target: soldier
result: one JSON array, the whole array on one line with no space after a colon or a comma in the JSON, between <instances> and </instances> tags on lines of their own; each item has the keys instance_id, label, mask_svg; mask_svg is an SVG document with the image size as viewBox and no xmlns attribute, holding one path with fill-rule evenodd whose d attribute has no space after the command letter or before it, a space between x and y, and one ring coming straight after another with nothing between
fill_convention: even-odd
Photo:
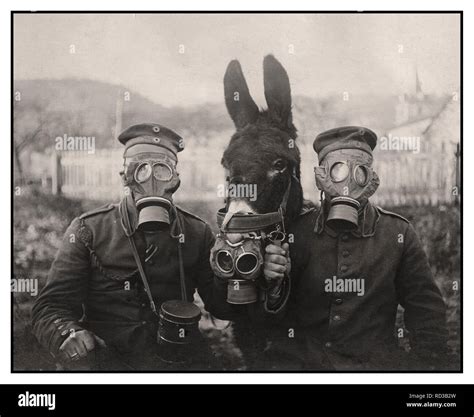
<instances>
[{"instance_id":1,"label":"soldier","mask_svg":"<svg viewBox=\"0 0 474 417\"><path fill-rule=\"evenodd\" d=\"M401 216L374 206L369 200L379 185L379 180L372 167L372 152L376 145L377 136L371 130L359 127L343 127L330 130L317 136L313 145L319 160L319 166L315 168L316 184L324 196L320 209L311 211L301 216L292 231L295 242L290 245L292 290L287 304L285 318L274 332L272 346L266 354L273 357L273 368L285 362L287 368L321 370L362 370L441 369L447 346L446 310L442 296L434 281L424 250L410 222ZM404 308L404 321L409 334L411 350L408 356L399 349L394 328L398 304ZM266 270L282 275L282 266L289 268L278 246L267 246Z\"/></svg>"},{"instance_id":2,"label":"soldier","mask_svg":"<svg viewBox=\"0 0 474 417\"><path fill-rule=\"evenodd\" d=\"M33 308L33 329L38 340L55 357L74 362L87 357L96 369L111 370L205 369L209 367L209 352L197 329L200 311L192 302L196 287L207 310L218 317L220 305L225 305L226 287L220 291L219 283L214 284L212 271L209 264L209 251L215 242L210 227L198 217L174 205L172 198L180 183L177 167L177 153L184 148L182 138L164 126L150 123L131 126L117 138L124 146L124 168L121 174L127 193L119 204L109 204L84 214L73 220L67 231L51 268L47 282ZM183 336L190 344L188 350L179 349L186 344L172 338ZM160 336L157 340L158 323L161 317Z\"/></svg>"}]
</instances>

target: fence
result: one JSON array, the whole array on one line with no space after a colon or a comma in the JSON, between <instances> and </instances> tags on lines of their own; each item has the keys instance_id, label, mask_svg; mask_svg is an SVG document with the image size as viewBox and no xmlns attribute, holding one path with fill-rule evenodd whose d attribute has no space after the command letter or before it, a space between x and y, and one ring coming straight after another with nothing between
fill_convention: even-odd
<instances>
[{"instance_id":1,"label":"fence","mask_svg":"<svg viewBox=\"0 0 474 417\"><path fill-rule=\"evenodd\" d=\"M450 204L454 201L453 189L456 185L456 155L434 155L406 153L379 153L375 158L374 167L381 180L381 185L372 200L377 204L391 206L407 204L416 205L434 205L442 203ZM119 173L122 167L122 149L101 149L92 154L77 152L65 152L57 157L56 181L62 193L69 196L99 200L116 200L120 198L122 187ZM187 149L180 154L178 167L182 184L176 195L176 201L214 201L223 197L218 194L218 188L224 181L224 171L220 164L220 160L223 150L213 148L212 152L203 147L193 149ZM300 147L302 158L302 183L305 197L314 201L319 198L314 185L313 167L317 158L310 146Z\"/></svg>"}]
</instances>

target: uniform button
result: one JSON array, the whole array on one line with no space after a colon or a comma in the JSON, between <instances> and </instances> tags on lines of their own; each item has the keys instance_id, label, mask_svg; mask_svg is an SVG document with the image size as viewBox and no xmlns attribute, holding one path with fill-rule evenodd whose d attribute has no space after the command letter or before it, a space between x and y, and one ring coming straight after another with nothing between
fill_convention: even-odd
<instances>
[{"instance_id":1,"label":"uniform button","mask_svg":"<svg viewBox=\"0 0 474 417\"><path fill-rule=\"evenodd\" d=\"M340 268L341 272L345 273L346 271L347 273L348 267L347 265L346 265L342 265Z\"/></svg>"},{"instance_id":2,"label":"uniform button","mask_svg":"<svg viewBox=\"0 0 474 417\"><path fill-rule=\"evenodd\" d=\"M334 321L340 321L341 319L342 318L338 315L335 315L333 318Z\"/></svg>"},{"instance_id":3,"label":"uniform button","mask_svg":"<svg viewBox=\"0 0 474 417\"><path fill-rule=\"evenodd\" d=\"M59 319L54 320L54 324L57 324L63 320L61 318L57 318Z\"/></svg>"},{"instance_id":4,"label":"uniform button","mask_svg":"<svg viewBox=\"0 0 474 417\"><path fill-rule=\"evenodd\" d=\"M65 330L61 332L61 336L64 336L70 332L67 330Z\"/></svg>"},{"instance_id":5,"label":"uniform button","mask_svg":"<svg viewBox=\"0 0 474 417\"><path fill-rule=\"evenodd\" d=\"M343 250L342 255L344 257L348 257L350 253L349 252L348 250Z\"/></svg>"},{"instance_id":6,"label":"uniform button","mask_svg":"<svg viewBox=\"0 0 474 417\"><path fill-rule=\"evenodd\" d=\"M335 298L335 303L339 305L343 303L343 300L341 298L337 298L336 300Z\"/></svg>"},{"instance_id":7,"label":"uniform button","mask_svg":"<svg viewBox=\"0 0 474 417\"><path fill-rule=\"evenodd\" d=\"M142 321L142 325L146 325L148 323L146 321Z\"/></svg>"},{"instance_id":8,"label":"uniform button","mask_svg":"<svg viewBox=\"0 0 474 417\"><path fill-rule=\"evenodd\" d=\"M344 233L343 235L342 233L341 240L345 242L348 241L349 237L348 234Z\"/></svg>"},{"instance_id":9,"label":"uniform button","mask_svg":"<svg viewBox=\"0 0 474 417\"><path fill-rule=\"evenodd\" d=\"M325 347L327 348L331 348L332 347L332 343L328 341L328 342L325 343Z\"/></svg>"}]
</instances>

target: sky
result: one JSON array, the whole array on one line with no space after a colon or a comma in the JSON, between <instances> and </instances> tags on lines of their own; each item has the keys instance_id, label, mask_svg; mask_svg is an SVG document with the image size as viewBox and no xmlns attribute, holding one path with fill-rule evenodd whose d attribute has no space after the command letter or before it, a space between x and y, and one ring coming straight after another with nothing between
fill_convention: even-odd
<instances>
[{"instance_id":1,"label":"sky","mask_svg":"<svg viewBox=\"0 0 474 417\"><path fill-rule=\"evenodd\" d=\"M224 101L222 79L228 62L232 59L240 60L252 94L258 105L263 106L262 60L266 54L273 53L285 67L289 75L293 93L317 98L335 94L397 94L415 91L415 70L417 70L425 93L451 93L459 89L460 69L460 34L459 15L451 14L167 14L17 14L14 18L14 79L48 79L83 78L123 85L164 106L194 106L200 103Z\"/></svg>"}]
</instances>

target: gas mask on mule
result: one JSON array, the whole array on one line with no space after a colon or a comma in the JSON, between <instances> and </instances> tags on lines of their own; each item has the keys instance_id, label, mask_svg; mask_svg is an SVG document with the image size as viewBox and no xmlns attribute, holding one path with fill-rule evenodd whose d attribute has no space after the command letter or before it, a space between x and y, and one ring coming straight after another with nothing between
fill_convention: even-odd
<instances>
[{"instance_id":1,"label":"gas mask on mule","mask_svg":"<svg viewBox=\"0 0 474 417\"><path fill-rule=\"evenodd\" d=\"M220 231L216 238L216 242L211 250L210 263L215 275L222 280L227 280L227 302L231 304L251 304L258 300L257 280L261 278L264 261L264 250L266 245L271 243L280 245L286 237L283 227L282 219L276 218L276 213L271 213L277 222L264 230L256 230L236 233ZM247 222L249 216L263 216L261 215L235 215L235 222ZM239 235L239 239L235 242L231 237Z\"/></svg>"},{"instance_id":2,"label":"gas mask on mule","mask_svg":"<svg viewBox=\"0 0 474 417\"><path fill-rule=\"evenodd\" d=\"M214 245L211 249L210 258L210 264L216 276L223 280L227 280L227 302L231 304L250 304L258 301L258 280L261 287L261 280L264 261L264 255L265 245L274 244L280 245L286 239L285 222L284 217L291 187L291 180L290 180L277 211L262 214L250 213L233 213L224 208L217 212L217 223L220 228Z\"/></svg>"},{"instance_id":3,"label":"gas mask on mule","mask_svg":"<svg viewBox=\"0 0 474 417\"><path fill-rule=\"evenodd\" d=\"M314 144L315 149L318 153L320 164L314 168L316 185L324 194L326 199L329 203L329 211L326 221L329 226L335 230L344 231L354 230L358 228L358 218L359 211L378 188L380 181L372 166L372 157L371 150L375 147L376 137L374 133L368 129L355 127L347 127L345 128L333 129L318 136Z\"/></svg>"}]
</instances>

